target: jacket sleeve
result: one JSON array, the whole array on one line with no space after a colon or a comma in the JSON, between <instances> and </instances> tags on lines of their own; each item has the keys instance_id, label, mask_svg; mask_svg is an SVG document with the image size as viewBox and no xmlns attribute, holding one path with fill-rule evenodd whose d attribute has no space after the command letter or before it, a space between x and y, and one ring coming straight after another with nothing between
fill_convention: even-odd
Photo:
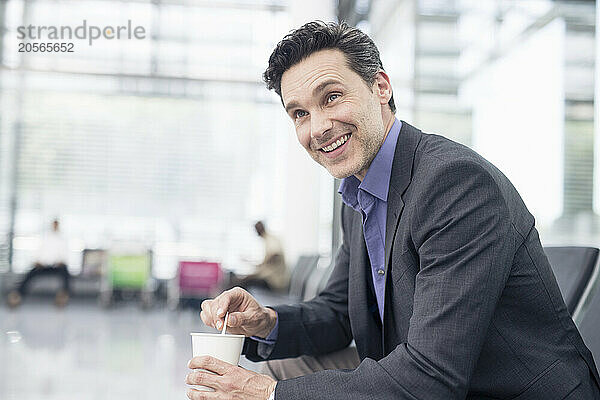
<instances>
[{"instance_id":1,"label":"jacket sleeve","mask_svg":"<svg viewBox=\"0 0 600 400\"><path fill-rule=\"evenodd\" d=\"M346 227L350 211L345 205L342 209L342 219L343 241L341 246L336 254L334 269L324 290L318 296L311 300L291 305L283 305L271 307L278 313L278 339L269 352L264 349L265 345L250 338L246 339L243 352L247 358L253 361L262 361L266 360L265 354L269 353L268 359L275 359L311 355L324 354L345 348L351 343L352 337L348 312L348 278L349 256L348 244L349 240Z\"/></svg>"},{"instance_id":2,"label":"jacket sleeve","mask_svg":"<svg viewBox=\"0 0 600 400\"><path fill-rule=\"evenodd\" d=\"M276 389L276 399L420 399L437 400L464 399L494 311L509 274L517 239L512 226L509 211L498 184L486 169L476 161L450 161L431 169L423 184L416 188L418 203L410 221L412 240L419 257L420 269L416 277L413 310L408 332L407 342L399 344L392 352L377 362L367 357L354 371L327 371L279 382Z\"/></svg>"}]
</instances>

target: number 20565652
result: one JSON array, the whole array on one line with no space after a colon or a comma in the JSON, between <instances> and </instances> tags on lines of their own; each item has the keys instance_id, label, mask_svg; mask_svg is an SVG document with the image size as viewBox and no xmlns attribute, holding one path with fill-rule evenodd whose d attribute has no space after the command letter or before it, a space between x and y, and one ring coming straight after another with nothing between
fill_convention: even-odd
<instances>
[{"instance_id":1,"label":"number 20565652","mask_svg":"<svg viewBox=\"0 0 600 400\"><path fill-rule=\"evenodd\" d=\"M71 53L74 52L74 43L28 43L23 42L18 44L18 52L49 52L47 53L56 52L56 53L63 52L67 52Z\"/></svg>"}]
</instances>

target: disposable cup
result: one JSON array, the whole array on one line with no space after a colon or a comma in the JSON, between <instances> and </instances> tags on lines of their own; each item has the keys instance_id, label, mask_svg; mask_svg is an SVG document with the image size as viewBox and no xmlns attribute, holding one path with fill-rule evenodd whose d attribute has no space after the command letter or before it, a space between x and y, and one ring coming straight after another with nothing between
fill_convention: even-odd
<instances>
[{"instance_id":1,"label":"disposable cup","mask_svg":"<svg viewBox=\"0 0 600 400\"><path fill-rule=\"evenodd\" d=\"M245 336L240 335L201 333L191 333L193 357L199 356L208 355L234 365L238 366ZM213 391L213 389L200 385L193 385L194 388L201 391Z\"/></svg>"}]
</instances>

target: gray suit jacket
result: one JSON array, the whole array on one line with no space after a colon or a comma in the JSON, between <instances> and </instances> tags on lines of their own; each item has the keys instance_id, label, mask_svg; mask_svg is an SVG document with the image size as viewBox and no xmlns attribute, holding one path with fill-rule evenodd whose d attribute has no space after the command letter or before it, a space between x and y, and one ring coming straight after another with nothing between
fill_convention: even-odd
<instances>
[{"instance_id":1,"label":"gray suit jacket","mask_svg":"<svg viewBox=\"0 0 600 400\"><path fill-rule=\"evenodd\" d=\"M325 290L313 300L294 305L274 307L279 317L279 337L270 354L271 359L327 353L344 348L354 339L362 362L354 371L326 371L278 382L275 399L441 399L600 399L598 374L591 354L583 342L567 310L534 226L534 220L509 180L496 168L472 150L440 136L425 134L403 121L395 153L388 200L385 252L386 282L384 321L380 322L370 274L370 265L362 230L362 216L347 206L342 209L343 243L336 257L336 266ZM258 361L257 342L247 339L244 351L248 358Z\"/></svg>"}]
</instances>

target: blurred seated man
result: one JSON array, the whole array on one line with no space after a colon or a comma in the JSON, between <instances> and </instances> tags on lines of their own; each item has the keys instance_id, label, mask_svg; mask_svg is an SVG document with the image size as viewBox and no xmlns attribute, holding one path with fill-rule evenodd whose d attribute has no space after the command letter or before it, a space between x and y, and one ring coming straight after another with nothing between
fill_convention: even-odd
<instances>
[{"instance_id":1,"label":"blurred seated man","mask_svg":"<svg viewBox=\"0 0 600 400\"><path fill-rule=\"evenodd\" d=\"M251 287L259 287L277 291L282 291L286 289L289 283L290 275L286 265L282 246L280 240L275 236L266 231L264 222L258 221L254 226L256 233L264 240L264 259L257 267L255 272L245 277L238 277L233 275L231 280L232 286L240 286L247 289Z\"/></svg>"},{"instance_id":2,"label":"blurred seated man","mask_svg":"<svg viewBox=\"0 0 600 400\"><path fill-rule=\"evenodd\" d=\"M68 250L67 242L60 231L60 224L58 220L52 221L52 230L44 236L40 244L33 267L27 274L16 290L11 291L8 296L8 303L11 308L18 306L21 302L24 295L26 294L28 287L32 280L40 276L58 275L62 280L62 287L56 295L55 302L56 306L63 307L68 302L70 291L70 276L67 268Z\"/></svg>"}]
</instances>

